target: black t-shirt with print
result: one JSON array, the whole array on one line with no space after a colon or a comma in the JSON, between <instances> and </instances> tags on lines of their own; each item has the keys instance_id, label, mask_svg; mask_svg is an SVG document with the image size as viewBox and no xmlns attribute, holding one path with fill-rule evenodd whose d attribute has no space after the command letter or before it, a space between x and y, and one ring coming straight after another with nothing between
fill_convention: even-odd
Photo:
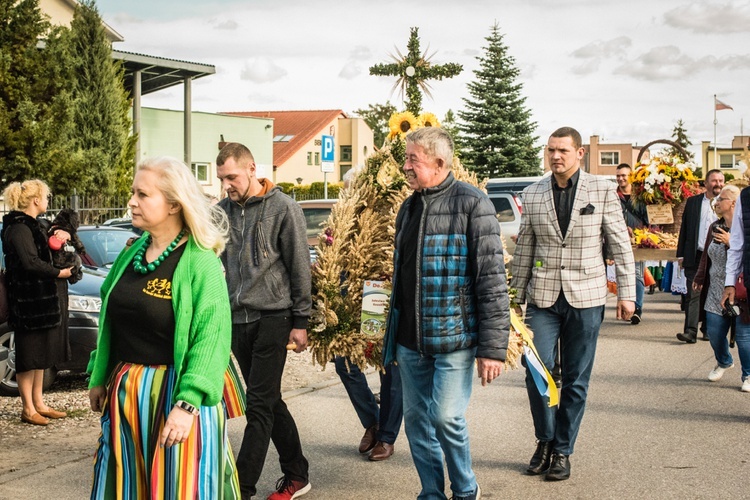
<instances>
[{"instance_id":1,"label":"black t-shirt with print","mask_svg":"<svg viewBox=\"0 0 750 500\"><path fill-rule=\"evenodd\" d=\"M133 268L132 264L128 265L110 295L106 312L111 325L111 352L114 360L147 365L173 365L175 319L172 301L172 282L175 269L185 249L185 243L178 247L153 271L146 274L137 273Z\"/></svg>"}]
</instances>

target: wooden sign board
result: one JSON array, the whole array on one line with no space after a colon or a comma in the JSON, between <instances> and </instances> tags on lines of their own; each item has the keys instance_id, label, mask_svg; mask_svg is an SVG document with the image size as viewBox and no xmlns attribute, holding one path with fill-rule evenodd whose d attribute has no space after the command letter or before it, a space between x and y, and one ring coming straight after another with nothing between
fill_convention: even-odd
<instances>
[{"instance_id":1,"label":"wooden sign board","mask_svg":"<svg viewBox=\"0 0 750 500\"><path fill-rule=\"evenodd\" d=\"M667 204L661 205L662 204L646 205L649 224L655 225L674 224L673 207Z\"/></svg>"}]
</instances>

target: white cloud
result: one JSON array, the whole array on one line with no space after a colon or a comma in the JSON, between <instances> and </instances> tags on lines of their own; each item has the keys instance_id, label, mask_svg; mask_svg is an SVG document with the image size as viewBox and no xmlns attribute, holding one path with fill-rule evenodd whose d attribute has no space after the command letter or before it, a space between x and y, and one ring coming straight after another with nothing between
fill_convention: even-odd
<instances>
[{"instance_id":1,"label":"white cloud","mask_svg":"<svg viewBox=\"0 0 750 500\"><path fill-rule=\"evenodd\" d=\"M597 58L592 58L582 64L578 66L573 67L572 72L577 75L587 75L593 73L597 71L600 65L601 58L595 57Z\"/></svg>"},{"instance_id":2,"label":"white cloud","mask_svg":"<svg viewBox=\"0 0 750 500\"><path fill-rule=\"evenodd\" d=\"M632 40L626 36L619 37L605 41L598 41L592 42L574 51L571 56L578 58L600 58L621 57L626 54L626 49L632 45Z\"/></svg>"},{"instance_id":3,"label":"white cloud","mask_svg":"<svg viewBox=\"0 0 750 500\"><path fill-rule=\"evenodd\" d=\"M369 60L373 58L372 53L369 47L361 45L357 45L350 53L350 58L353 60Z\"/></svg>"},{"instance_id":4,"label":"white cloud","mask_svg":"<svg viewBox=\"0 0 750 500\"><path fill-rule=\"evenodd\" d=\"M745 33L750 32L750 2L743 3L736 1L723 4L704 2L697 2L677 7L665 13L664 18L667 25L680 29L684 29L699 33L723 34L730 33Z\"/></svg>"},{"instance_id":5,"label":"white cloud","mask_svg":"<svg viewBox=\"0 0 750 500\"><path fill-rule=\"evenodd\" d=\"M236 30L239 26L237 22L233 20L226 20L215 25L215 29L224 30Z\"/></svg>"},{"instance_id":6,"label":"white cloud","mask_svg":"<svg viewBox=\"0 0 750 500\"><path fill-rule=\"evenodd\" d=\"M721 57L707 56L697 59L682 53L678 47L672 45L654 48L632 61L627 62L615 70L614 73L630 76L637 79L656 81L664 80L687 79L699 73L709 71L734 71L750 69L750 54L738 55L726 55Z\"/></svg>"},{"instance_id":7,"label":"white cloud","mask_svg":"<svg viewBox=\"0 0 750 500\"><path fill-rule=\"evenodd\" d=\"M245 63L240 75L241 80L248 80L257 83L267 83L276 81L281 79L287 75L287 70L278 65L271 59L267 57L257 57Z\"/></svg>"},{"instance_id":8,"label":"white cloud","mask_svg":"<svg viewBox=\"0 0 750 500\"><path fill-rule=\"evenodd\" d=\"M352 61L348 61L341 70L338 75L341 78L349 80L353 79L359 76L363 73L362 68L356 62Z\"/></svg>"}]
</instances>

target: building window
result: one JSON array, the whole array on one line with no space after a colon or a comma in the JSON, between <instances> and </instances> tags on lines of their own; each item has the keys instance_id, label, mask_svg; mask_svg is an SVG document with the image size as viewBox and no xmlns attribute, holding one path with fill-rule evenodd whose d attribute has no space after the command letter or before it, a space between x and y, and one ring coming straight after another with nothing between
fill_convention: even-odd
<instances>
[{"instance_id":1,"label":"building window","mask_svg":"<svg viewBox=\"0 0 750 500\"><path fill-rule=\"evenodd\" d=\"M719 165L721 169L725 169L736 168L736 163L737 165L738 160L734 154L719 154Z\"/></svg>"},{"instance_id":2,"label":"building window","mask_svg":"<svg viewBox=\"0 0 750 500\"><path fill-rule=\"evenodd\" d=\"M193 174L197 180L201 183L208 183L209 179L209 171L210 163L192 163L191 167Z\"/></svg>"},{"instance_id":3,"label":"building window","mask_svg":"<svg viewBox=\"0 0 750 500\"><path fill-rule=\"evenodd\" d=\"M312 165L313 163L313 153L311 152L307 152L307 165Z\"/></svg>"},{"instance_id":4,"label":"building window","mask_svg":"<svg viewBox=\"0 0 750 500\"><path fill-rule=\"evenodd\" d=\"M314 161L315 165L320 165L320 152L315 152L314 155Z\"/></svg>"},{"instance_id":5,"label":"building window","mask_svg":"<svg viewBox=\"0 0 750 500\"><path fill-rule=\"evenodd\" d=\"M341 146L340 149L340 161L343 162L351 162L352 160L352 146Z\"/></svg>"},{"instance_id":6,"label":"building window","mask_svg":"<svg viewBox=\"0 0 750 500\"><path fill-rule=\"evenodd\" d=\"M620 153L616 151L611 152L600 152L600 165L607 166L614 166L619 165L620 161Z\"/></svg>"}]
</instances>

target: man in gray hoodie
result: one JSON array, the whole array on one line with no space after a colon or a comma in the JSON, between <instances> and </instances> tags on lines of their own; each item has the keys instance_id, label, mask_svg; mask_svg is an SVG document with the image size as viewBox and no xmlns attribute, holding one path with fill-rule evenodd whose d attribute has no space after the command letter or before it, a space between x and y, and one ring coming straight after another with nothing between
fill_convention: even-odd
<instances>
[{"instance_id":1,"label":"man in gray hoodie","mask_svg":"<svg viewBox=\"0 0 750 500\"><path fill-rule=\"evenodd\" d=\"M281 380L288 348L300 353L307 348L307 324L311 309L311 273L304 215L298 204L267 179L256 178L256 167L251 151L242 144L228 143L217 156L217 175L228 197L218 203L227 212L230 224L229 240L222 258L225 269L233 316L232 351L237 359L247 386L247 423L242 444L238 454L237 466L243 500L254 495L271 439L277 449L283 475L269 500L286 500L299 497L309 491L308 463L302 452L296 424L281 397Z\"/></svg>"}]
</instances>

